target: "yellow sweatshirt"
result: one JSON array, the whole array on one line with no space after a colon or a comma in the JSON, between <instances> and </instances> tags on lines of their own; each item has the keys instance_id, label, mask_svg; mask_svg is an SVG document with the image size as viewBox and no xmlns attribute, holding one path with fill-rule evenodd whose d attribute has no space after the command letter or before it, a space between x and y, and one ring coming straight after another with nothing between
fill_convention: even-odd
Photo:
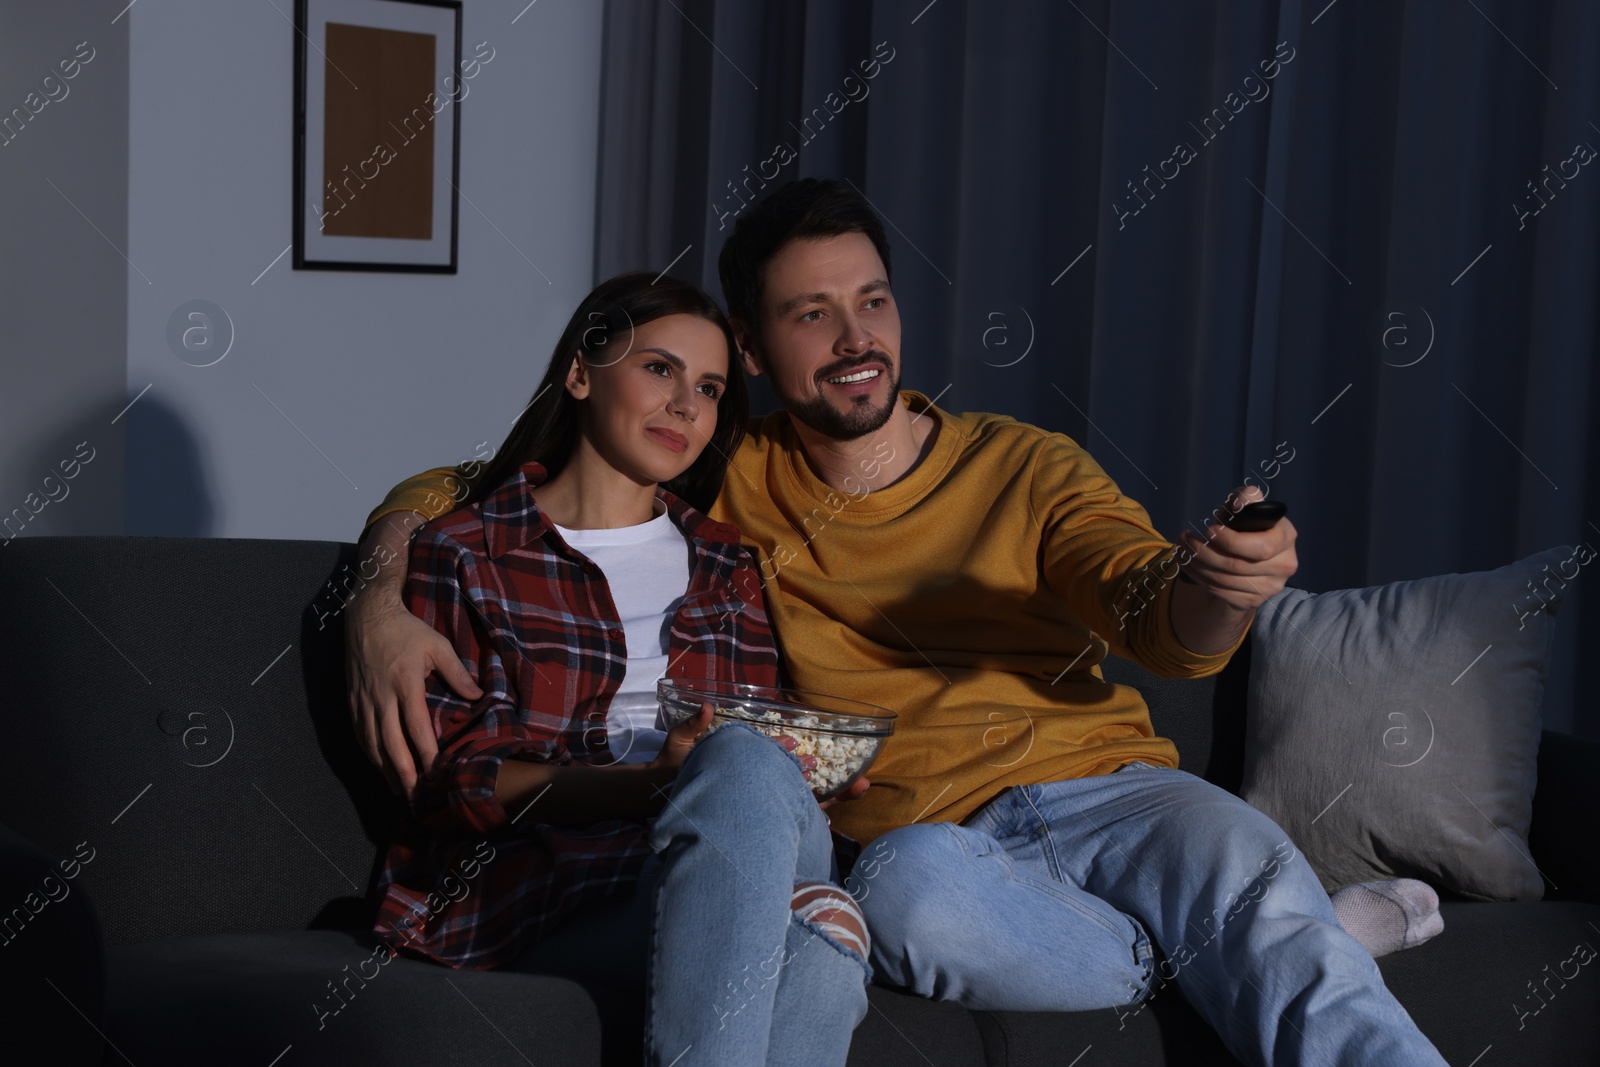
<instances>
[{"instance_id":1,"label":"yellow sweatshirt","mask_svg":"<svg viewBox=\"0 0 1600 1067\"><path fill-rule=\"evenodd\" d=\"M904 390L901 402L939 424L932 450L908 476L870 494L859 481L835 491L811 471L786 411L753 420L710 515L738 527L760 563L770 612L794 687L878 704L899 713L895 731L868 774L873 785L862 798L831 808L834 828L865 843L894 827L920 821L960 821L1007 787L1111 772L1135 759L1176 768L1179 757L1171 741L1154 736L1147 707L1137 690L1105 682L1097 665L1112 651L1163 677L1203 677L1220 671L1239 646L1214 656L1197 655L1180 644L1170 622L1174 546L1154 531L1148 516L1073 439L998 414L942 412L918 392ZM413 509L432 519L465 495L453 468L439 468L403 481L368 518ZM889 462L888 447L864 463Z\"/></svg>"}]
</instances>

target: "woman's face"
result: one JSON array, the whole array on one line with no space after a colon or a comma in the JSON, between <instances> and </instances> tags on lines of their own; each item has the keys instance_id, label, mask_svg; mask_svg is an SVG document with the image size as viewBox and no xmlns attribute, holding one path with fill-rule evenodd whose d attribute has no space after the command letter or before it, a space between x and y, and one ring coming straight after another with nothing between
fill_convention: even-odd
<instances>
[{"instance_id":1,"label":"woman's face","mask_svg":"<svg viewBox=\"0 0 1600 1067\"><path fill-rule=\"evenodd\" d=\"M615 338L588 362L576 358L565 382L574 398L585 400L581 431L591 447L614 468L641 483L667 482L686 471L697 459L717 426L718 406L730 371L727 338L718 326L697 316L677 314L653 320Z\"/></svg>"}]
</instances>

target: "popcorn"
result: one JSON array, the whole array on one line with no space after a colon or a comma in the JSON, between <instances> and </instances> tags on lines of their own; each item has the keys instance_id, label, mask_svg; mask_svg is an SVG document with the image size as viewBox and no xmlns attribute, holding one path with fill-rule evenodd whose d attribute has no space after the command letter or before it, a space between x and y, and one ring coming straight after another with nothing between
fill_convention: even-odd
<instances>
[{"instance_id":1,"label":"popcorn","mask_svg":"<svg viewBox=\"0 0 1600 1067\"><path fill-rule=\"evenodd\" d=\"M717 729L731 722L740 723L769 738L792 737L795 747L790 750L797 757L810 757L816 764L806 777L813 793L820 801L839 795L871 766L887 737L894 732L896 714L880 706L811 692L713 680L661 679L656 684L663 728L672 729L697 714L709 703L713 713L709 729Z\"/></svg>"},{"instance_id":2,"label":"popcorn","mask_svg":"<svg viewBox=\"0 0 1600 1067\"><path fill-rule=\"evenodd\" d=\"M817 763L808 780L817 799L826 799L840 792L872 762L884 738L878 735L851 736L821 728L819 716L803 713L782 714L774 710L732 709L716 707L710 729L714 730L731 722L740 722L769 737L789 736L797 742L792 754L813 756Z\"/></svg>"}]
</instances>

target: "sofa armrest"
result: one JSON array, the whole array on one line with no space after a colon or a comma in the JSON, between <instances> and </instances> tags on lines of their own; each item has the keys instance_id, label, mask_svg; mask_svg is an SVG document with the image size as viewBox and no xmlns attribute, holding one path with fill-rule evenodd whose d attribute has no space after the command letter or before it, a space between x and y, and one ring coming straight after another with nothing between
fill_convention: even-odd
<instances>
[{"instance_id":1,"label":"sofa armrest","mask_svg":"<svg viewBox=\"0 0 1600 1067\"><path fill-rule=\"evenodd\" d=\"M104 948L97 915L80 885L64 878L58 864L44 849L0 823L0 1029L7 1044L26 1045L28 1034L49 1042L51 1063L97 1065L102 1062L103 1041L97 1029L104 1024Z\"/></svg>"},{"instance_id":2,"label":"sofa armrest","mask_svg":"<svg viewBox=\"0 0 1600 1067\"><path fill-rule=\"evenodd\" d=\"M1533 857L1547 881L1546 898L1582 900L1600 904L1600 814L1595 801L1596 790L1600 785L1600 742L1547 730L1542 735L1538 756L1537 779L1529 841Z\"/></svg>"}]
</instances>

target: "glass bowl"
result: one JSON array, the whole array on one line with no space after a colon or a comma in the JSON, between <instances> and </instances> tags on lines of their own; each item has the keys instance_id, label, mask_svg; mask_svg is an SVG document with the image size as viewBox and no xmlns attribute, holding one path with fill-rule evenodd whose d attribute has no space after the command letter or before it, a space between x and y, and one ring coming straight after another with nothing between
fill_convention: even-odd
<instances>
[{"instance_id":1,"label":"glass bowl","mask_svg":"<svg viewBox=\"0 0 1600 1067\"><path fill-rule=\"evenodd\" d=\"M804 691L717 681L661 678L656 685L666 729L696 715L705 701L714 705L712 730L730 722L740 722L773 739L786 735L798 742L793 754L814 756L818 764L808 777L814 794L821 801L841 794L870 767L893 729L896 714L876 705Z\"/></svg>"}]
</instances>

